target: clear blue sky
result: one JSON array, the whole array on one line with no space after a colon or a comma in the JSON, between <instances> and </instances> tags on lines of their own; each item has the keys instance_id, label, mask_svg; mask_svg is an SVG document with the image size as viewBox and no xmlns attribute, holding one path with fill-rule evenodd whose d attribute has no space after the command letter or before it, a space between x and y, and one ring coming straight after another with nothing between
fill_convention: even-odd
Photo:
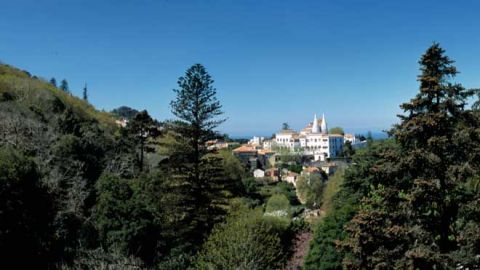
<instances>
[{"instance_id":1,"label":"clear blue sky","mask_svg":"<svg viewBox=\"0 0 480 270\"><path fill-rule=\"evenodd\" d=\"M0 60L45 78L67 79L74 94L80 96L83 83L88 82L91 103L101 109L109 110L122 105L148 110L153 116L161 120L172 117L169 106L177 80L190 65L198 62L204 64L215 79L215 84L228 121L219 130L235 135L270 134L280 128L282 122L288 122L294 128L299 129L312 119L314 113L325 113L330 126L341 126L352 132L384 130L397 121L398 105L413 96L417 90L418 58L433 41L439 42L454 60L461 73L456 79L467 87L480 87L480 1L388 1L384 0L370 1L289 1L237 0L167 1L117 0L113 1L61 0L56 1L17 0L2 2L0 6Z\"/></svg>"}]
</instances>

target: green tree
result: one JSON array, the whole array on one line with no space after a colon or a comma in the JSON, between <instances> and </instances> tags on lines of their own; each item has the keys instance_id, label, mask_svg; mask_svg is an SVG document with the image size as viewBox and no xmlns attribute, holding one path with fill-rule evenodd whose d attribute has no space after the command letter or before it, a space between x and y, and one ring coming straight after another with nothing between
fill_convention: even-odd
<instances>
[{"instance_id":1,"label":"green tree","mask_svg":"<svg viewBox=\"0 0 480 270\"><path fill-rule=\"evenodd\" d=\"M83 90L82 95L83 93L83 100L88 101L88 93L87 84L85 84Z\"/></svg>"},{"instance_id":2,"label":"green tree","mask_svg":"<svg viewBox=\"0 0 480 270\"><path fill-rule=\"evenodd\" d=\"M273 215L278 215L278 216L290 218L292 213L291 212L291 207L288 199L285 195L281 194L276 194L272 196L271 196L267 202L265 212L268 213L273 213Z\"/></svg>"},{"instance_id":3,"label":"green tree","mask_svg":"<svg viewBox=\"0 0 480 270\"><path fill-rule=\"evenodd\" d=\"M355 213L355 205L359 202L355 200L355 196L349 198L350 194L343 191L334 198L332 210L319 224L315 231L312 242L311 241L309 252L305 258L304 267L305 270L339 270L343 269L342 262L347 253L338 247L337 242L346 238L347 234L344 229L344 225L348 223Z\"/></svg>"},{"instance_id":4,"label":"green tree","mask_svg":"<svg viewBox=\"0 0 480 270\"><path fill-rule=\"evenodd\" d=\"M67 81L68 80L64 79L61 81L60 88L60 89L64 91L65 92L69 93L70 89L69 91L69 86Z\"/></svg>"},{"instance_id":5,"label":"green tree","mask_svg":"<svg viewBox=\"0 0 480 270\"><path fill-rule=\"evenodd\" d=\"M55 78L53 77L52 77L49 82L52 86L57 87L57 82Z\"/></svg>"},{"instance_id":6,"label":"green tree","mask_svg":"<svg viewBox=\"0 0 480 270\"><path fill-rule=\"evenodd\" d=\"M163 217L157 217L161 212L152 201L150 190L142 188L148 186L152 183L150 178L141 179L143 183L143 187L136 183L140 180L123 179L112 175L103 175L96 184L96 188L98 195L98 199L93 211L93 219L96 227L99 233L99 237L102 244L107 250L114 253L119 252L127 256L135 256L141 258L151 266L156 256L161 255L165 250L165 243L161 237L162 229L160 221ZM156 190L161 189L161 186L155 186ZM162 192L155 194L161 196Z\"/></svg>"},{"instance_id":7,"label":"green tree","mask_svg":"<svg viewBox=\"0 0 480 270\"><path fill-rule=\"evenodd\" d=\"M218 221L224 211L221 206L226 204L224 189L230 182L225 176L220 157L208 154L212 152L206 146L207 141L218 137L214 129L220 125L225 120L217 118L222 114L220 102L216 99L216 90L213 86L213 80L202 65L196 64L187 70L185 76L178 80L179 88L174 90L177 97L171 103L172 113L176 116L175 120L168 122L167 128L171 137L170 143L165 144L168 157L166 164L168 168L168 173L178 182L175 187L180 194L188 194L188 201L184 202L186 212L191 219L192 229L185 242L201 243L204 237L210 230L214 223Z\"/></svg>"},{"instance_id":8,"label":"green tree","mask_svg":"<svg viewBox=\"0 0 480 270\"><path fill-rule=\"evenodd\" d=\"M139 112L138 110L131 108L127 106L121 106L111 111L112 114L118 117L125 118L125 119L130 120L134 118L136 114L140 113Z\"/></svg>"},{"instance_id":9,"label":"green tree","mask_svg":"<svg viewBox=\"0 0 480 270\"><path fill-rule=\"evenodd\" d=\"M302 175L298 177L297 182L297 193L299 200L310 208L316 208L320 207L322 200L322 194L325 187L324 180L326 180L326 175L323 173L322 175L313 173L312 174Z\"/></svg>"},{"instance_id":10,"label":"green tree","mask_svg":"<svg viewBox=\"0 0 480 270\"><path fill-rule=\"evenodd\" d=\"M303 166L300 164L294 163L296 164L291 164L287 167L289 171L294 172L299 174L303 170Z\"/></svg>"},{"instance_id":11,"label":"green tree","mask_svg":"<svg viewBox=\"0 0 480 270\"><path fill-rule=\"evenodd\" d=\"M457 73L452 61L444 54L444 50L437 44L433 44L420 59L420 91L411 101L400 105L406 114L400 116L401 122L391 131L399 145L399 153L385 153L381 163L377 164L373 173L375 181L359 211L347 228L351 236L345 243L347 247L353 252L353 256L344 262L348 267L359 268L372 268L451 269L459 266L475 268L479 267L479 262L474 259L479 253L479 249L458 248L467 243L471 245L479 245L478 237L465 242L465 235L472 234L471 226L479 226L478 219L465 215L465 209L476 203L477 199L464 189L468 180L479 173L479 164L475 159L479 153L478 119L474 118L472 112L465 109L467 99L474 93L451 81Z\"/></svg>"},{"instance_id":12,"label":"green tree","mask_svg":"<svg viewBox=\"0 0 480 270\"><path fill-rule=\"evenodd\" d=\"M40 177L33 161L12 149L2 147L0 150L0 253L2 258L2 262L5 266L9 265L13 265L18 268L28 268L33 264L40 268L48 268L53 237L53 232L52 227L55 210L52 197L42 185L40 181Z\"/></svg>"},{"instance_id":13,"label":"green tree","mask_svg":"<svg viewBox=\"0 0 480 270\"><path fill-rule=\"evenodd\" d=\"M131 137L138 150L137 164L140 172L142 172L144 168L144 161L146 152L152 152L156 149L151 145L153 139L154 139L160 135L158 122L154 121L145 109L135 115L133 119L128 123L127 128L128 135Z\"/></svg>"},{"instance_id":14,"label":"green tree","mask_svg":"<svg viewBox=\"0 0 480 270\"><path fill-rule=\"evenodd\" d=\"M344 135L345 133L343 129L344 128L338 127L332 127L329 131L330 134L337 134Z\"/></svg>"},{"instance_id":15,"label":"green tree","mask_svg":"<svg viewBox=\"0 0 480 270\"><path fill-rule=\"evenodd\" d=\"M348 160L355 154L355 150L353 149L352 144L350 141L346 141L344 144L342 151L342 156L346 158Z\"/></svg>"},{"instance_id":16,"label":"green tree","mask_svg":"<svg viewBox=\"0 0 480 270\"><path fill-rule=\"evenodd\" d=\"M270 225L265 222L261 211L257 210L244 210L245 212L231 216L227 219L226 223L216 226L200 252L196 263L196 269L237 269L241 270L254 269L277 269L281 266L282 258L280 239Z\"/></svg>"},{"instance_id":17,"label":"green tree","mask_svg":"<svg viewBox=\"0 0 480 270\"><path fill-rule=\"evenodd\" d=\"M344 227L352 218L356 213L362 197L367 196L371 185L378 181L372 173L372 170L381 162L383 153L395 149L395 144L393 140L385 140L375 142L365 148L359 149L352 158L351 166L346 169L343 183L339 192L335 194L331 203L330 212L326 212L326 217L320 222L314 230L315 234L311 243L308 255L305 259L305 269L342 269L342 263L345 257L352 256L350 252L340 247L339 243L344 240L348 235Z\"/></svg>"},{"instance_id":18,"label":"green tree","mask_svg":"<svg viewBox=\"0 0 480 270\"><path fill-rule=\"evenodd\" d=\"M289 130L290 128L289 124L285 122L283 123L282 124L282 130Z\"/></svg>"}]
</instances>

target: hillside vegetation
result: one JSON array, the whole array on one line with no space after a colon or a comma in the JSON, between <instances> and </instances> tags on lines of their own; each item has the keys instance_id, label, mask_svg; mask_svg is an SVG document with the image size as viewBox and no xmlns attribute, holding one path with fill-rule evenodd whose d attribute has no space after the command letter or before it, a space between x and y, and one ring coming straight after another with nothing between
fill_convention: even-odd
<instances>
[{"instance_id":1,"label":"hillside vegetation","mask_svg":"<svg viewBox=\"0 0 480 270\"><path fill-rule=\"evenodd\" d=\"M479 187L480 163L480 112L479 89L467 89L454 80L458 71L439 44L433 44L420 59L419 91L415 97L399 106L405 111L399 117L401 121L389 131L391 138L382 142L370 142L367 148L357 152L353 157L353 165L345 171L345 178L340 190L334 197L331 210L317 228L305 264L306 269L480 269L480 191ZM468 103L473 100L473 107Z\"/></svg>"},{"instance_id":2,"label":"hillside vegetation","mask_svg":"<svg viewBox=\"0 0 480 270\"><path fill-rule=\"evenodd\" d=\"M223 122L221 108L210 76L202 65L193 65L181 79L171 109L176 118L163 123L151 118L148 112L122 107L110 113L98 111L84 99L77 98L69 92L64 81L59 88L22 70L2 64L0 68L0 252L3 264L25 269L33 265L40 269L179 269L195 268L216 269L249 269L254 268L275 269L284 263L294 229L291 223L290 199L294 193L291 187L275 188L264 194L258 190L258 183L246 178L244 165L230 152L210 150L205 147L207 141L221 137L214 129ZM115 117L130 119L125 128L115 124ZM253 252L238 256L244 245L258 248ZM240 227L238 243L230 243L232 230L236 232ZM265 210L272 215L264 217ZM289 213L278 217L276 213ZM192 81L197 87L192 90Z\"/></svg>"},{"instance_id":3,"label":"hillside vegetation","mask_svg":"<svg viewBox=\"0 0 480 270\"><path fill-rule=\"evenodd\" d=\"M253 178L242 162L227 149L218 150L207 147L207 142L226 137L215 130L225 121L212 77L201 64L192 65L179 80L170 108L174 118L163 122L153 119L147 111L121 107L111 114L98 111L88 103L86 91L83 100L70 95L65 79L59 88L24 71L0 64L0 258L3 266L14 265L16 269L235 269L298 269L305 254L312 230L313 235L303 269L480 269L480 109L479 90L465 88L453 80L458 71L439 44L433 44L420 59L420 87L417 95L401 106L404 112L386 140L375 141L369 137L364 148L355 150L351 146L345 158L346 166L329 178L326 173L304 174L298 177L296 184ZM278 157L285 167L298 172L301 168L287 163L298 162L298 156L289 157L284 149ZM313 229L301 218L316 214L320 207L325 213ZM115 116L130 120L123 128L115 124Z\"/></svg>"}]
</instances>

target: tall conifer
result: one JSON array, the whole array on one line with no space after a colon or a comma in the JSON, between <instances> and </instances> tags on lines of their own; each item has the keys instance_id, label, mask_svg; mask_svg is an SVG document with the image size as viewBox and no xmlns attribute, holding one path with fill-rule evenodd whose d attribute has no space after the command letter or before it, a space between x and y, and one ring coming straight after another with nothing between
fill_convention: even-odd
<instances>
[{"instance_id":1,"label":"tall conifer","mask_svg":"<svg viewBox=\"0 0 480 270\"><path fill-rule=\"evenodd\" d=\"M173 138L172 143L168 147L169 165L170 174L177 181L176 188L182 189L185 196L184 210L189 213L189 219L184 221L189 225L190 242L197 243L201 242L206 234L211 228L216 219L220 210L217 204L222 203L222 196L221 191L224 186L222 175L221 162L218 158L214 157L206 146L206 142L219 136L215 130L225 119L219 118L222 114L220 102L216 99L216 90L213 86L213 80L202 64L195 64L187 70L185 76L178 79L179 88L174 90L177 98L171 102L172 113L177 117L167 125Z\"/></svg>"},{"instance_id":2,"label":"tall conifer","mask_svg":"<svg viewBox=\"0 0 480 270\"><path fill-rule=\"evenodd\" d=\"M408 102L401 105L406 114L400 116L401 122L391 132L399 145L399 152L384 152L384 158L372 170L373 177L371 194L364 200L363 206L348 227L351 237L346 243L355 256L345 261L349 267L364 269L447 269L459 267L458 248L462 238L462 223L469 222L468 217L462 215L462 210L471 198L464 185L479 172L479 122L474 119L470 110L465 109L466 101L474 93L451 81L457 73L452 60L445 56L443 49L435 42L420 59L419 93Z\"/></svg>"}]
</instances>

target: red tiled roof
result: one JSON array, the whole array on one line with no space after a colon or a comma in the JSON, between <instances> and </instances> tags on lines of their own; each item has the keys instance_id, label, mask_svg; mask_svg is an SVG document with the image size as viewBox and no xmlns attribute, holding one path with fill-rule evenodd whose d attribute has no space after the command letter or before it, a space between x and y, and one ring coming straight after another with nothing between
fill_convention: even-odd
<instances>
[{"instance_id":1,"label":"red tiled roof","mask_svg":"<svg viewBox=\"0 0 480 270\"><path fill-rule=\"evenodd\" d=\"M310 173L315 172L319 172L320 170L319 168L315 167L306 167L303 171Z\"/></svg>"},{"instance_id":2,"label":"red tiled roof","mask_svg":"<svg viewBox=\"0 0 480 270\"><path fill-rule=\"evenodd\" d=\"M261 154L262 155L275 153L274 151L267 149L260 149L262 150L258 150L258 154Z\"/></svg>"},{"instance_id":3,"label":"red tiled roof","mask_svg":"<svg viewBox=\"0 0 480 270\"><path fill-rule=\"evenodd\" d=\"M233 152L240 153L250 153L257 152L257 150L253 147L249 147L251 146L242 145L244 146L241 146L233 150Z\"/></svg>"}]
</instances>

